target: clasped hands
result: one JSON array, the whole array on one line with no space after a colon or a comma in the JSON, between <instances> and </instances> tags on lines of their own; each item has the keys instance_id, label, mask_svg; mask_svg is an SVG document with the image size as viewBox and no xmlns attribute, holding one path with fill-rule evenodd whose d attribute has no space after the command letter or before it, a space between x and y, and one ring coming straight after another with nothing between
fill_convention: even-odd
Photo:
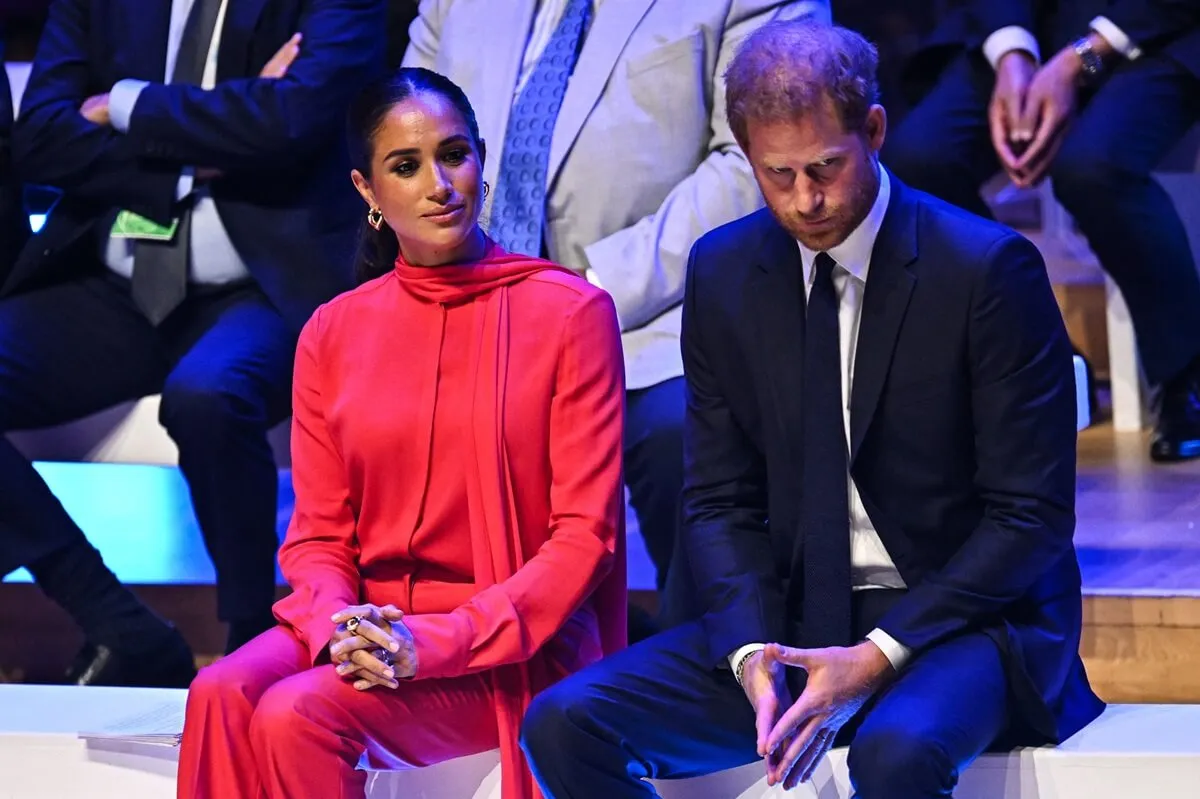
<instances>
[{"instance_id":1,"label":"clasped hands","mask_svg":"<svg viewBox=\"0 0 1200 799\"><path fill-rule=\"evenodd\" d=\"M1027 188L1036 184L1047 174L1068 130L1078 104L1079 82L1083 67L1081 58L1072 47L1066 47L1039 68L1032 54L1023 50L1012 50L1002 56L996 66L996 81L988 109L989 130L993 147L1006 173L1017 186ZM1112 49L1102 37L1092 33L1091 40L1097 52L1106 56Z\"/></svg>"},{"instance_id":2,"label":"clasped hands","mask_svg":"<svg viewBox=\"0 0 1200 799\"><path fill-rule=\"evenodd\" d=\"M379 686L396 689L399 680L414 677L417 669L417 657L412 634L401 620L405 613L392 605L380 606L366 604L346 607L331 618L337 625L329 643L330 658L339 676L348 681L352 681L355 688L360 691Z\"/></svg>"},{"instance_id":3,"label":"clasped hands","mask_svg":"<svg viewBox=\"0 0 1200 799\"><path fill-rule=\"evenodd\" d=\"M811 779L823 757L833 745L837 733L888 680L894 673L891 663L875 644L867 641L854 646L819 649L797 649L773 643L749 657L742 674L743 688L755 711L758 755L765 759L769 785L783 784L786 791ZM801 696L791 705L785 670L790 667L807 671L807 681Z\"/></svg>"}]
</instances>

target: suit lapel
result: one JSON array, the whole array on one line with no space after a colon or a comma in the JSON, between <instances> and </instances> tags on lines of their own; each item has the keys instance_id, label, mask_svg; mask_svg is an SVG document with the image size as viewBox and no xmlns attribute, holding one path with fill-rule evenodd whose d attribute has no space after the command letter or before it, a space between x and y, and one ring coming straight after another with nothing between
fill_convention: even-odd
<instances>
[{"instance_id":1,"label":"suit lapel","mask_svg":"<svg viewBox=\"0 0 1200 799\"><path fill-rule=\"evenodd\" d=\"M891 363L894 349L916 279L908 267L917 258L916 223L916 201L896 177L890 174L892 191L888 209L873 250L860 319L850 405L850 460L852 465L875 413Z\"/></svg>"},{"instance_id":2,"label":"suit lapel","mask_svg":"<svg viewBox=\"0 0 1200 799\"><path fill-rule=\"evenodd\" d=\"M758 212L764 224L763 238L758 250L758 269L753 281L752 315L758 330L757 342L762 361L761 371L766 375L771 391L771 406L776 414L775 429L783 432L792 463L800 463L802 458L801 402L803 385L803 362L805 302L804 298L802 261L797 243L775 220L766 209Z\"/></svg>"},{"instance_id":3,"label":"suit lapel","mask_svg":"<svg viewBox=\"0 0 1200 799\"><path fill-rule=\"evenodd\" d=\"M556 122L551 147L547 177L548 187L553 185L556 176L588 116L598 101L631 35L655 0L604 0L597 10L566 91Z\"/></svg>"},{"instance_id":4,"label":"suit lapel","mask_svg":"<svg viewBox=\"0 0 1200 799\"><path fill-rule=\"evenodd\" d=\"M221 81L233 78L246 77L252 35L267 0L228 0L225 11L224 25L220 30L220 39L217 64L217 80Z\"/></svg>"}]
</instances>

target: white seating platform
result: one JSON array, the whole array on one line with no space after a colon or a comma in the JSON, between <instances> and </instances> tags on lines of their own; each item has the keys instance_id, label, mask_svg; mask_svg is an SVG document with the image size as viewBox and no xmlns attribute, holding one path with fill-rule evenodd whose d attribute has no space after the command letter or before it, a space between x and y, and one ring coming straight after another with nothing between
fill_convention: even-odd
<instances>
[{"instance_id":1,"label":"white seating platform","mask_svg":"<svg viewBox=\"0 0 1200 799\"><path fill-rule=\"evenodd\" d=\"M172 747L81 739L79 733L98 731L118 720L157 710L181 715L186 692L177 690L0 685L0 799L34 799L69 795L76 799L173 799L178 751ZM1060 747L1023 750L1005 755L985 755L964 774L956 796L960 799L1168 799L1195 797L1200 785L1200 705L1119 705L1110 707L1100 719ZM490 752L418 770L372 774L368 782L370 799L500 799L497 754ZM664 799L772 799L785 796L836 799L850 799L844 750L835 750L819 769L814 783L788 793L766 786L760 763L702 778L655 783Z\"/></svg>"}]
</instances>

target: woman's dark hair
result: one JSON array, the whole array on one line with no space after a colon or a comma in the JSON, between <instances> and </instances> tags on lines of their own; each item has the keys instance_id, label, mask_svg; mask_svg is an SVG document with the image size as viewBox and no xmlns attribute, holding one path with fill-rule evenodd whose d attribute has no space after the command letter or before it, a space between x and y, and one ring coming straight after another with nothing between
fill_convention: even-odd
<instances>
[{"instance_id":1,"label":"woman's dark hair","mask_svg":"<svg viewBox=\"0 0 1200 799\"><path fill-rule=\"evenodd\" d=\"M375 81L364 88L350 105L347 116L347 136L351 165L369 179L375 138L385 118L394 106L416 95L426 93L439 96L453 105L466 123L477 152L483 151L475 113L463 90L446 76L423 68L401 68L390 75ZM361 224L355 264L355 275L360 284L385 274L393 268L398 254L398 241L385 221L378 232L364 220Z\"/></svg>"}]
</instances>

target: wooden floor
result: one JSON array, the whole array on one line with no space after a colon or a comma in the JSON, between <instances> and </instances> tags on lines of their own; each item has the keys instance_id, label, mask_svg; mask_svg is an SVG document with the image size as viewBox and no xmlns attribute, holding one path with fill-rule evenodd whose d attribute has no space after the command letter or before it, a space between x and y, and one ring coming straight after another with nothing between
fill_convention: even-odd
<instances>
[{"instance_id":1,"label":"wooden floor","mask_svg":"<svg viewBox=\"0 0 1200 799\"><path fill-rule=\"evenodd\" d=\"M1194 595L1200 597L1200 460L1170 465L1153 464L1148 457L1148 434L1114 432L1108 423L1084 430L1080 435L1078 468L1076 544L1083 574L1085 591L1095 593Z\"/></svg>"},{"instance_id":2,"label":"wooden floor","mask_svg":"<svg viewBox=\"0 0 1200 799\"><path fill-rule=\"evenodd\" d=\"M1083 576L1085 628L1082 652L1094 685L1104 699L1115 702L1171 701L1200 703L1200 462L1161 466L1149 462L1147 434L1117 434L1103 423L1080 433L1076 541ZM216 623L212 572L187 500L186 488L174 469L124 466L98 474L83 464L38 464L41 470L115 571L157 611L178 625L203 661L223 649L223 628ZM48 680L61 670L81 641L67 618L18 571L0 584L0 680ZM279 527L282 532L290 515L291 487L285 473L281 482ZM641 591L634 599L640 604L653 604L653 596ZM646 582L645 575L631 575L631 583Z\"/></svg>"}]
</instances>

